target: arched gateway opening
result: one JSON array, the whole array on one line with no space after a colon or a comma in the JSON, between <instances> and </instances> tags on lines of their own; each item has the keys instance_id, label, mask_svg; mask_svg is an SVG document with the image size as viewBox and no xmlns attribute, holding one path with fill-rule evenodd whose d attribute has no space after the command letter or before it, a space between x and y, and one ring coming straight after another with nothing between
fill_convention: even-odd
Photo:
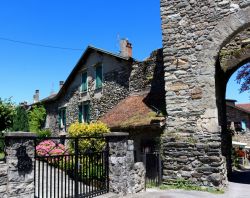
<instances>
[{"instance_id":1,"label":"arched gateway opening","mask_svg":"<svg viewBox=\"0 0 250 198\"><path fill-rule=\"evenodd\" d=\"M232 156L232 144L233 136L237 136L238 133L241 129L242 121L246 118L245 122L249 122L249 116L245 110L245 109L236 106L234 101L237 98L230 98L234 100L228 100L227 101L226 94L227 85L229 80L236 71L243 67L250 62L250 44L249 40L250 36L250 28L247 28L240 31L235 35L234 35L230 41L221 48L218 59L216 65L215 81L216 85L216 97L218 112L219 126L221 126L222 150L222 155L226 157L227 171L228 176L230 177L232 173L232 165L233 161ZM239 134L239 139L244 139L240 137L243 134ZM240 90L234 90L236 92Z\"/></svg>"},{"instance_id":2,"label":"arched gateway opening","mask_svg":"<svg viewBox=\"0 0 250 198\"><path fill-rule=\"evenodd\" d=\"M231 171L231 136L226 131L226 125L225 92L228 79L236 69L240 67L249 57L236 58L237 61L233 63L232 59L226 59L229 64L225 67L222 63L219 57L222 49L230 43L235 36L250 27L250 1L235 1L237 0L225 1L221 0L217 1L205 1L161 0L161 12L163 39L163 48L165 75L166 105L167 114L165 131L162 137L163 175L163 183L173 183L177 181L188 181L197 185L209 187L223 188L227 185L228 177Z\"/></svg>"}]
</instances>

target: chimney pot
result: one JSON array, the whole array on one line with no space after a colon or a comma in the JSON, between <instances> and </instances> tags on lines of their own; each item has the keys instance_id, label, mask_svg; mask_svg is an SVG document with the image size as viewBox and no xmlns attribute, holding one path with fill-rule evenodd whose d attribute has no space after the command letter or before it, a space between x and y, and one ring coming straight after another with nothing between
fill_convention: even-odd
<instances>
[{"instance_id":1,"label":"chimney pot","mask_svg":"<svg viewBox=\"0 0 250 198\"><path fill-rule=\"evenodd\" d=\"M127 40L129 39L121 39L120 44L120 55L126 57L132 57L132 44Z\"/></svg>"},{"instance_id":2,"label":"chimney pot","mask_svg":"<svg viewBox=\"0 0 250 198\"><path fill-rule=\"evenodd\" d=\"M33 97L33 103L35 103L39 102L39 90L35 90L35 93Z\"/></svg>"},{"instance_id":3,"label":"chimney pot","mask_svg":"<svg viewBox=\"0 0 250 198\"><path fill-rule=\"evenodd\" d=\"M64 81L59 81L59 89L61 89L63 87L64 83Z\"/></svg>"}]
</instances>

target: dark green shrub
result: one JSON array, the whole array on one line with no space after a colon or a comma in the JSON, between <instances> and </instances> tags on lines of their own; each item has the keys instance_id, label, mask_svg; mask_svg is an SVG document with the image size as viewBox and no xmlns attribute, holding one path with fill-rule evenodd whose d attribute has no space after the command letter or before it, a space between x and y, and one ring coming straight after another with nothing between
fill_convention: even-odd
<instances>
[{"instance_id":1,"label":"dark green shrub","mask_svg":"<svg viewBox=\"0 0 250 198\"><path fill-rule=\"evenodd\" d=\"M2 100L0 97L0 132L5 130L11 128L13 123L13 117L15 113L15 107L13 103L12 103L10 99L6 100Z\"/></svg>"},{"instance_id":2,"label":"dark green shrub","mask_svg":"<svg viewBox=\"0 0 250 198\"><path fill-rule=\"evenodd\" d=\"M25 132L29 131L28 116L27 112L24 107L20 106L19 106L17 107L16 108L16 114L14 116L13 121L13 125L12 130L15 131L27 131Z\"/></svg>"},{"instance_id":3,"label":"dark green shrub","mask_svg":"<svg viewBox=\"0 0 250 198\"><path fill-rule=\"evenodd\" d=\"M49 129L45 129L43 130L37 131L36 133L39 139L43 139L49 137L51 137L52 133Z\"/></svg>"},{"instance_id":4,"label":"dark green shrub","mask_svg":"<svg viewBox=\"0 0 250 198\"><path fill-rule=\"evenodd\" d=\"M30 110L28 115L29 119L29 128L31 132L37 132L41 131L42 128L45 121L46 115L46 110L43 106L39 106L35 105L36 106L33 106L31 110Z\"/></svg>"}]
</instances>

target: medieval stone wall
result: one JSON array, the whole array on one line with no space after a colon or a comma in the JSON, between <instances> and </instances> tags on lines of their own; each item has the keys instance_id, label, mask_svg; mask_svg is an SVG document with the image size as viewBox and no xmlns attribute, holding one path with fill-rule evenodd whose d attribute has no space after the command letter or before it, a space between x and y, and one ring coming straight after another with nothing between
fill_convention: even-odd
<instances>
[{"instance_id":1,"label":"medieval stone wall","mask_svg":"<svg viewBox=\"0 0 250 198\"><path fill-rule=\"evenodd\" d=\"M130 92L140 92L144 90L150 89L155 92L162 92L162 90L160 90L164 87L164 83L163 58L162 49L158 49L158 50L153 51L147 59L143 61L139 62L135 62L132 66L132 71L130 77L129 84L130 88Z\"/></svg>"},{"instance_id":2,"label":"medieval stone wall","mask_svg":"<svg viewBox=\"0 0 250 198\"><path fill-rule=\"evenodd\" d=\"M248 26L250 18L249 0L236 1L214 0L209 1L197 0L161 0L161 11L164 65L166 98L167 124L165 132L162 140L164 178L163 182L167 183L172 180L181 179L185 179L193 182L197 185L206 186L212 186L220 188L226 185L225 156L230 164L230 147L226 148L221 148L221 143L223 140L223 145L230 145L230 139L228 134L221 134L221 128L218 121L218 107L220 112L225 112L223 101L223 96L225 99L225 85L226 81L223 73L218 65L218 57L220 49L238 33ZM200 173L200 180L195 177L196 173ZM187 165L190 173L186 176ZM174 153L180 153L177 158Z\"/></svg>"},{"instance_id":3,"label":"medieval stone wall","mask_svg":"<svg viewBox=\"0 0 250 198\"><path fill-rule=\"evenodd\" d=\"M243 59L241 60L243 61L248 58L248 56L250 49L250 28L249 28L241 32L235 36L232 40L221 49L220 56L220 62L221 66L224 71L227 71L231 69L235 66L235 64L239 63L239 60Z\"/></svg>"}]
</instances>

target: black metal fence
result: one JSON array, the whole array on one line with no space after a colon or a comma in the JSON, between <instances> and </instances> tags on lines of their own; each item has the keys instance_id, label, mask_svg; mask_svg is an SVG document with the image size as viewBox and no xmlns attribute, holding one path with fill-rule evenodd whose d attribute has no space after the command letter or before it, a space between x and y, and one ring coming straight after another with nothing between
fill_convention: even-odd
<instances>
[{"instance_id":1,"label":"black metal fence","mask_svg":"<svg viewBox=\"0 0 250 198\"><path fill-rule=\"evenodd\" d=\"M142 153L141 158L145 166L146 170L146 185L149 186L157 186L161 185L162 181L162 163L161 159L160 154L159 152L154 152L150 153Z\"/></svg>"},{"instance_id":2,"label":"black metal fence","mask_svg":"<svg viewBox=\"0 0 250 198\"><path fill-rule=\"evenodd\" d=\"M43 141L44 153L41 147L41 140L36 143L35 168L35 197L40 198L65 198L92 197L106 193L109 189L108 182L108 149L104 146L105 148L98 152L92 149L81 149L81 145L86 141L90 140L90 137L86 138L47 138ZM66 140L66 145L71 145L69 148L65 147L60 144ZM50 145L54 141L53 150L49 150ZM99 138L103 145L104 139ZM51 153L52 155L45 153ZM48 148L46 145L47 142Z\"/></svg>"}]
</instances>

